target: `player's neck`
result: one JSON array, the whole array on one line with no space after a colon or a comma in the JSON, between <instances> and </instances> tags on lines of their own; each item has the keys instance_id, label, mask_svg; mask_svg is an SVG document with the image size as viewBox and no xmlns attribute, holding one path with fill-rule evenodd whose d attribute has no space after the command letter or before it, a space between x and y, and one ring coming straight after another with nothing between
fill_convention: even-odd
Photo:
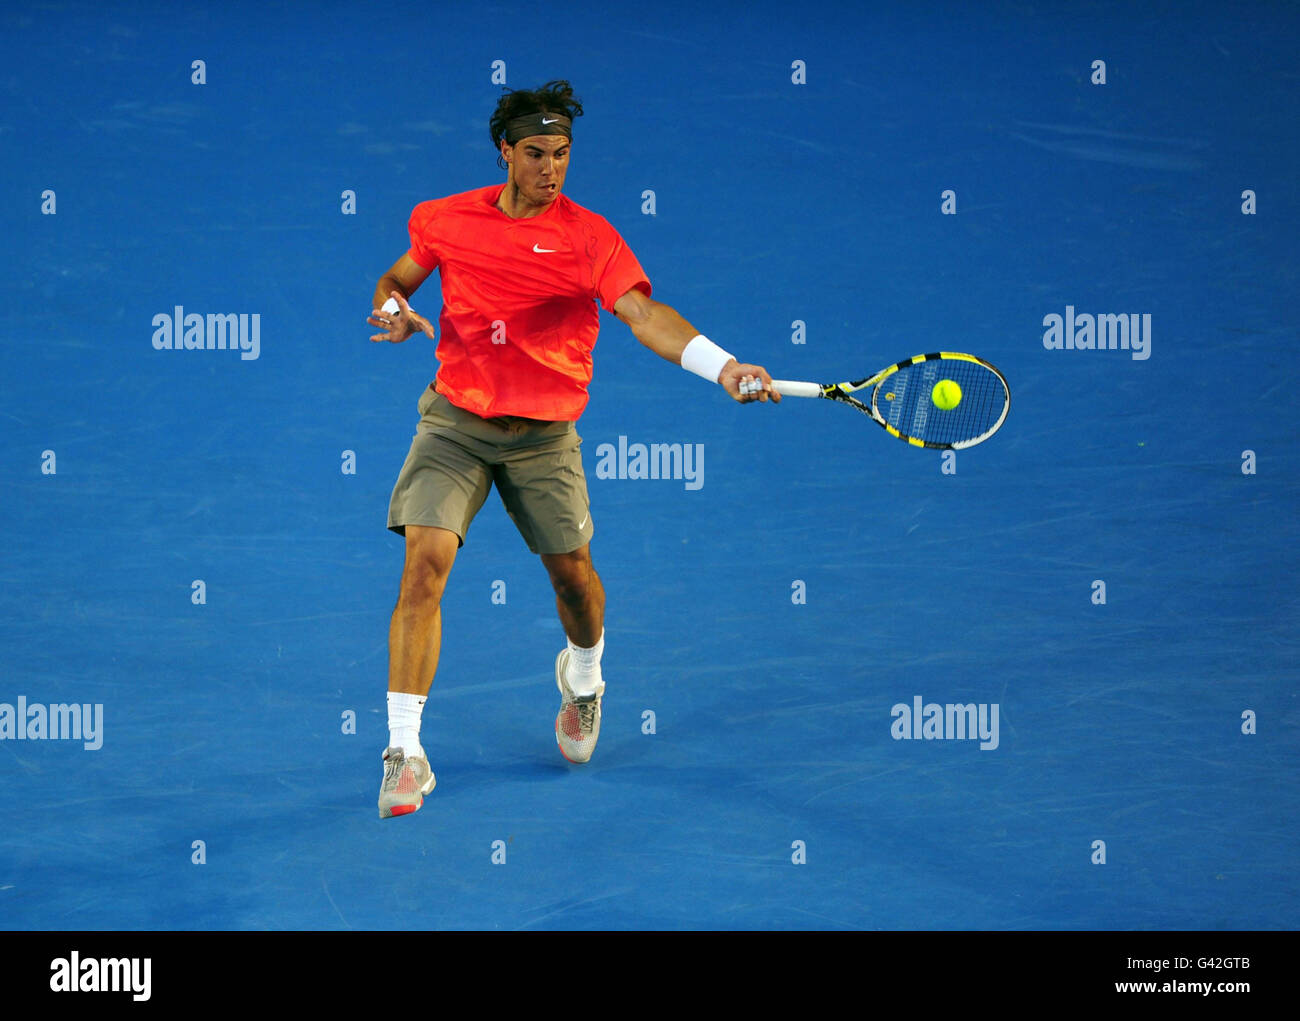
<instances>
[{"instance_id":1,"label":"player's neck","mask_svg":"<svg viewBox=\"0 0 1300 1021\"><path fill-rule=\"evenodd\" d=\"M527 201L520 193L513 181L508 180L497 201L497 207L512 219L531 218L542 214L553 204L554 199L545 204L539 205Z\"/></svg>"}]
</instances>

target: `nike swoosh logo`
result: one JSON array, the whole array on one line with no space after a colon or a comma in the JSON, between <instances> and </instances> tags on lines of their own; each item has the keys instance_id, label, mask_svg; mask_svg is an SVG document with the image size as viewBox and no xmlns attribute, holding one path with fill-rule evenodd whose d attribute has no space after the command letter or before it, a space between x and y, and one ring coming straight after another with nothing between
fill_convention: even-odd
<instances>
[{"instance_id":1,"label":"nike swoosh logo","mask_svg":"<svg viewBox=\"0 0 1300 1021\"><path fill-rule=\"evenodd\" d=\"M587 522L589 515L584 516L583 520L579 523L578 528L580 531L584 527Z\"/></svg>"},{"instance_id":2,"label":"nike swoosh logo","mask_svg":"<svg viewBox=\"0 0 1300 1021\"><path fill-rule=\"evenodd\" d=\"M541 123L544 125L548 125L557 122L559 118L548 120L543 117Z\"/></svg>"},{"instance_id":3,"label":"nike swoosh logo","mask_svg":"<svg viewBox=\"0 0 1300 1021\"><path fill-rule=\"evenodd\" d=\"M537 242L533 247L533 251L538 254L553 253L558 250L554 250L544 249L540 248Z\"/></svg>"}]
</instances>

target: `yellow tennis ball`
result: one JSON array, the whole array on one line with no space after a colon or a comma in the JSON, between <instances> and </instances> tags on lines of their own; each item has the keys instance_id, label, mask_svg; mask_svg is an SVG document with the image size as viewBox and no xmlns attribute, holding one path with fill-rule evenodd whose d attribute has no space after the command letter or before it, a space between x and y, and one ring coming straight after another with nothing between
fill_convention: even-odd
<instances>
[{"instance_id":1,"label":"yellow tennis ball","mask_svg":"<svg viewBox=\"0 0 1300 1021\"><path fill-rule=\"evenodd\" d=\"M962 398L962 392L958 383L950 379L943 379L936 383L932 391L932 401L939 408L945 410L951 410L959 404Z\"/></svg>"}]
</instances>

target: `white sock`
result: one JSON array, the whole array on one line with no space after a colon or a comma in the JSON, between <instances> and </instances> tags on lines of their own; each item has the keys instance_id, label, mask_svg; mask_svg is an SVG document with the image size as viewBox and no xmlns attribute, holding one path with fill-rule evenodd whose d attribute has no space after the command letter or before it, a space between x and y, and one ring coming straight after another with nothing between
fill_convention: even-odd
<instances>
[{"instance_id":1,"label":"white sock","mask_svg":"<svg viewBox=\"0 0 1300 1021\"><path fill-rule=\"evenodd\" d=\"M390 747L400 747L408 757L425 757L419 738L422 711L428 696L393 692L389 691L387 696L388 712L388 723L390 734Z\"/></svg>"},{"instance_id":2,"label":"white sock","mask_svg":"<svg viewBox=\"0 0 1300 1021\"><path fill-rule=\"evenodd\" d=\"M602 680L600 662L604 647L604 629L596 645L589 649L576 646L571 640L567 640L570 653L570 663L567 679L570 687L576 695L590 695L595 693Z\"/></svg>"}]
</instances>

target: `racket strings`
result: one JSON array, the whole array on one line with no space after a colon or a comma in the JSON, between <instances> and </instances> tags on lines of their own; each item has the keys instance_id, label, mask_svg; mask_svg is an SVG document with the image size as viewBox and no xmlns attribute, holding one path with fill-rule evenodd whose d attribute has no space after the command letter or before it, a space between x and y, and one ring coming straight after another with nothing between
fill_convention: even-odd
<instances>
[{"instance_id":1,"label":"racket strings","mask_svg":"<svg viewBox=\"0 0 1300 1021\"><path fill-rule=\"evenodd\" d=\"M983 436L997 425L1008 404L1007 388L998 374L980 363L959 359L937 358L906 366L883 381L873 396L877 409L889 424L901 433L926 443L947 446L965 443ZM941 409L931 400L934 387L941 380L952 380L961 388L961 399L953 409Z\"/></svg>"}]
</instances>

